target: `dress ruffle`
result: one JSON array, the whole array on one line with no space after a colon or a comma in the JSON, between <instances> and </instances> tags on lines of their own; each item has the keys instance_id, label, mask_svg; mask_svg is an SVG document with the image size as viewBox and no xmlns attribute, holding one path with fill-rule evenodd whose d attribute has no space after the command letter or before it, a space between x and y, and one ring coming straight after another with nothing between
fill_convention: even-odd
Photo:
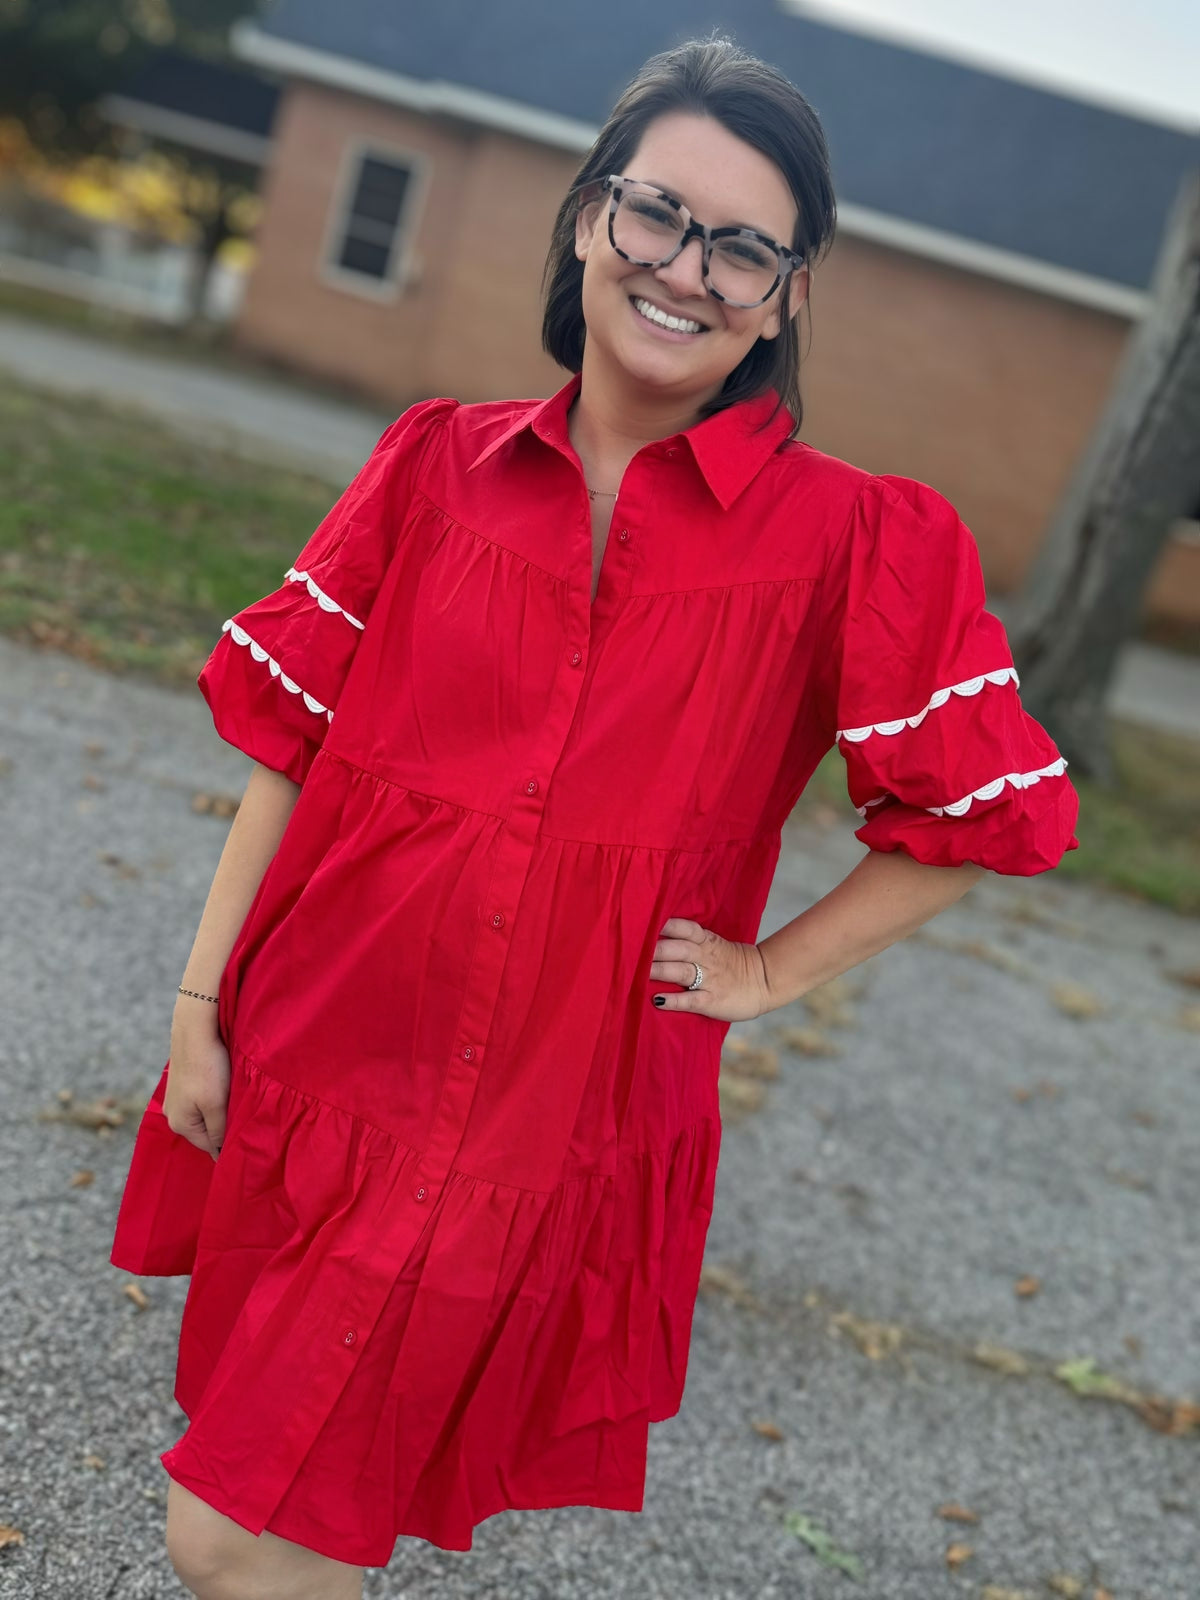
<instances>
[{"instance_id":1,"label":"dress ruffle","mask_svg":"<svg viewBox=\"0 0 1200 1600\"><path fill-rule=\"evenodd\" d=\"M237 1050L224 1145L217 1161L199 1154L209 1183L189 1290L206 1308L201 1334L185 1315L177 1399L189 1418L188 1431L161 1459L171 1475L255 1533L264 1527L349 1563L385 1565L398 1532L419 1535L446 1549L470 1550L473 1525L502 1509L585 1502L638 1511L648 1425L679 1410L716 1165L720 1123L702 1118L682 1130L667 1149L621 1154L612 1172L568 1180L546 1193L451 1173L413 1245L392 1242L388 1201L405 1192L419 1154L357 1117L268 1076ZM248 1501L243 1461L253 1455L263 1498ZM354 1364L337 1355L358 1343Z\"/></svg>"}]
</instances>

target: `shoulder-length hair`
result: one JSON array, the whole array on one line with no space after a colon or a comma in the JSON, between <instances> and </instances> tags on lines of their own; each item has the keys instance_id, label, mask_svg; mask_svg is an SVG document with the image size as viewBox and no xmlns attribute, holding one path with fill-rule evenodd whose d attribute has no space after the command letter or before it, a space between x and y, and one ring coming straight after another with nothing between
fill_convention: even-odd
<instances>
[{"instance_id":1,"label":"shoulder-length hair","mask_svg":"<svg viewBox=\"0 0 1200 1600\"><path fill-rule=\"evenodd\" d=\"M573 372L581 371L586 328L582 308L583 263L575 255L576 214L605 174L624 171L650 121L664 113L683 110L709 116L774 162L787 180L799 214L790 247L804 257L810 276L806 306L810 302L813 265L832 242L837 219L828 148L815 108L783 74L723 36L691 40L650 57L622 93L582 163L558 210L543 274L543 346L559 365ZM700 409L701 419L773 388L791 413L798 431L803 418L797 316L785 320L775 339L759 339L727 377L720 393ZM775 292L785 295L790 287L786 279Z\"/></svg>"}]
</instances>

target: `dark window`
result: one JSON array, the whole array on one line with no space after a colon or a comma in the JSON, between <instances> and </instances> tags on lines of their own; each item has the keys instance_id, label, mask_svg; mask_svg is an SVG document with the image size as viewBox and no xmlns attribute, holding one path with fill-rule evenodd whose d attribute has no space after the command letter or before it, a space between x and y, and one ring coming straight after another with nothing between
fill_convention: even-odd
<instances>
[{"instance_id":1,"label":"dark window","mask_svg":"<svg viewBox=\"0 0 1200 1600\"><path fill-rule=\"evenodd\" d=\"M412 174L407 166L373 156L363 156L360 162L336 260L340 268L378 280L386 280L389 275L399 232L399 224Z\"/></svg>"}]
</instances>

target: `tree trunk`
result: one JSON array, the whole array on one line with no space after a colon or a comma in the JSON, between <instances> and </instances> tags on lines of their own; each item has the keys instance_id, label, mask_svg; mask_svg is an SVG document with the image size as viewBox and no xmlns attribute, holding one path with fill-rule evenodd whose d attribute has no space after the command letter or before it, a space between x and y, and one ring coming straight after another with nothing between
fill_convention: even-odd
<instances>
[{"instance_id":1,"label":"tree trunk","mask_svg":"<svg viewBox=\"0 0 1200 1600\"><path fill-rule=\"evenodd\" d=\"M1020 674L1022 702L1048 729L1071 764L1082 774L1111 783L1113 771L1105 706L1119 650L1137 626L1145 590L1175 519L1194 516L1200 503L1200 169L1183 180L1167 225L1151 288L1152 304L1140 325L1131 332L1108 402L1058 508L1045 542L1014 606L1010 637Z\"/></svg>"}]
</instances>

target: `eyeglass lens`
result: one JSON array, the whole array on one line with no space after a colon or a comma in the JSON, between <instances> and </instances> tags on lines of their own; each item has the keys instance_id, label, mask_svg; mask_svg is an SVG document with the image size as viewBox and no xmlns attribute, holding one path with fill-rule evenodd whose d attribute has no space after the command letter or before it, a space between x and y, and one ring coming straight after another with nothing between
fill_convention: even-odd
<instances>
[{"instance_id":1,"label":"eyeglass lens","mask_svg":"<svg viewBox=\"0 0 1200 1600\"><path fill-rule=\"evenodd\" d=\"M675 208L653 195L625 189L612 218L613 239L620 250L641 263L657 264L672 254L684 230L684 223ZM769 293L782 268L776 250L749 237L733 235L714 240L709 263L709 284L731 302L750 305L761 301Z\"/></svg>"}]
</instances>

